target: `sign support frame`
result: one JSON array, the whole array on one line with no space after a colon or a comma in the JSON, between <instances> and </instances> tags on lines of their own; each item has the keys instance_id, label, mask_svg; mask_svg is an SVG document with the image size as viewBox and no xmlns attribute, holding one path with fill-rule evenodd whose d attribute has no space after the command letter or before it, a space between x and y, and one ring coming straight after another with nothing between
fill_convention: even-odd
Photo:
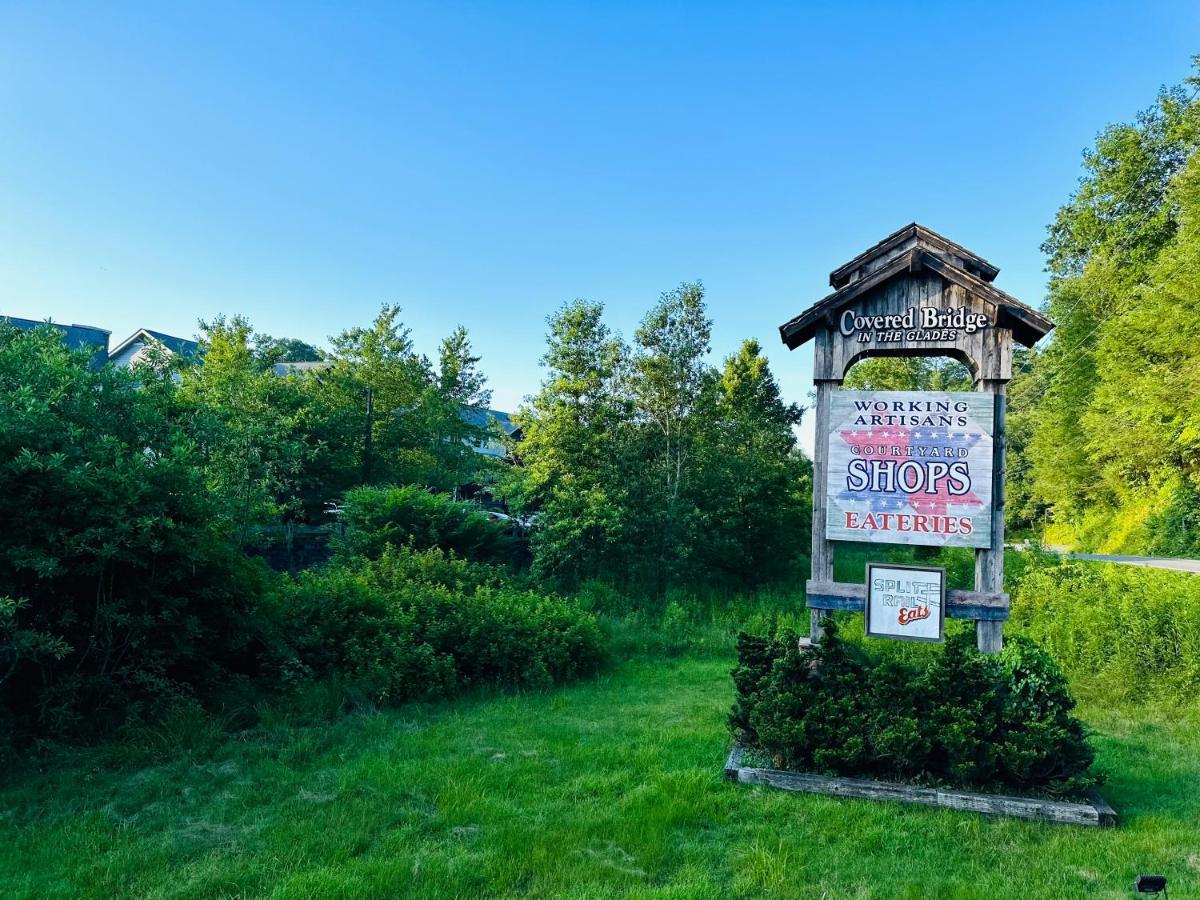
<instances>
[{"instance_id":1,"label":"sign support frame","mask_svg":"<svg viewBox=\"0 0 1200 900\"><path fill-rule=\"evenodd\" d=\"M779 328L784 343L792 350L811 340L814 346L815 426L811 575L807 587L811 642L818 643L822 637L821 619L832 610L857 608L855 585L838 585L834 580L835 542L826 537L828 453L832 399L851 367L864 358L887 356L950 356L968 365L976 390L993 396L992 510L989 546L975 551L975 591L948 591L948 617L975 619L977 647L984 653L998 653L1003 647L1003 620L1008 618L1009 597L1004 592L1004 539L1007 382L1011 379L1012 340L1031 347L1055 327L1051 319L991 285L999 269L965 248L916 223L899 230L830 274L834 292Z\"/></svg>"}]
</instances>

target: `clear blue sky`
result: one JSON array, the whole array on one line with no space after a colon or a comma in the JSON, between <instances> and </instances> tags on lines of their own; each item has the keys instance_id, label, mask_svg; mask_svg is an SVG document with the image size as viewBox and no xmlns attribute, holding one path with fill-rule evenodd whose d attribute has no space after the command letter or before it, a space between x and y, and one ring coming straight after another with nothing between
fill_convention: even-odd
<instances>
[{"instance_id":1,"label":"clear blue sky","mask_svg":"<svg viewBox=\"0 0 1200 900\"><path fill-rule=\"evenodd\" d=\"M1042 3L602 4L113 4L0 3L0 313L109 327L118 340L139 325L190 336L199 317L242 312L262 331L324 343L328 335L369 320L382 302L399 302L424 352L458 322L472 333L500 407L510 409L538 385L545 316L566 299L582 296L606 302L614 325L628 335L658 293L686 279L703 278L716 324L715 353L724 356L748 335L761 339L790 399L804 401L810 388L811 353L785 351L775 328L827 292L827 272L896 227L917 219L999 264L999 286L1036 305L1044 295L1041 237L1079 175L1080 152L1108 121L1130 119L1163 84L1182 80L1200 43L1198 3Z\"/></svg>"}]
</instances>

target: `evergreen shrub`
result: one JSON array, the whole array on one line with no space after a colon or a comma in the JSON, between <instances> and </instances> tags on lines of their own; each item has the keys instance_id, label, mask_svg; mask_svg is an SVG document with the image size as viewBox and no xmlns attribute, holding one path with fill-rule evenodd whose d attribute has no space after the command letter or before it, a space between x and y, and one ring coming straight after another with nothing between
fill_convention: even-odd
<instances>
[{"instance_id":1,"label":"evergreen shrub","mask_svg":"<svg viewBox=\"0 0 1200 900\"><path fill-rule=\"evenodd\" d=\"M991 657L976 651L971 634L953 635L940 651L911 657L876 657L839 637L834 620L826 620L827 634L816 648L800 649L795 635L785 631L767 637L740 635L739 662L733 673L737 696L729 722L739 742L767 753L777 766L809 772L916 782L965 788L1059 795L1076 795L1099 781L1090 769L1094 758L1082 724L1071 715L1074 705L1064 677L1050 657L1027 638L1010 639L1002 653Z\"/></svg>"}]
</instances>

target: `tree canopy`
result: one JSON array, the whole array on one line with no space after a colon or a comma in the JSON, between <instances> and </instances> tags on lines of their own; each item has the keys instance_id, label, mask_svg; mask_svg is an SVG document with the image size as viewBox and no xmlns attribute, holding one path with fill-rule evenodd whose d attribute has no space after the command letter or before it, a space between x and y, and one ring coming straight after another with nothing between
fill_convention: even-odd
<instances>
[{"instance_id":1,"label":"tree canopy","mask_svg":"<svg viewBox=\"0 0 1200 900\"><path fill-rule=\"evenodd\" d=\"M1196 440L1200 409L1194 402L1200 363L1200 294L1197 282L1200 241L1200 106L1195 99L1200 80L1194 77L1166 90L1133 123L1109 125L1084 154L1084 174L1076 191L1057 214L1044 245L1050 276L1047 310L1058 326L1049 345L1032 354L1011 387L1012 429L1019 439L1010 469L1016 485L1014 515L1028 523L1039 518L1055 526L1064 539L1098 547L1180 551L1200 545Z\"/></svg>"},{"instance_id":2,"label":"tree canopy","mask_svg":"<svg viewBox=\"0 0 1200 900\"><path fill-rule=\"evenodd\" d=\"M595 577L658 592L683 583L755 585L791 574L806 556L812 467L797 447L793 427L800 422L801 408L784 402L759 344L749 340L718 369L709 362L711 331L702 285L696 281L664 293L645 315L630 347L604 323L602 304L577 299L548 318L546 380L518 417L526 435L521 445L523 501L541 517L534 538L534 566L539 573L569 583Z\"/></svg>"}]
</instances>

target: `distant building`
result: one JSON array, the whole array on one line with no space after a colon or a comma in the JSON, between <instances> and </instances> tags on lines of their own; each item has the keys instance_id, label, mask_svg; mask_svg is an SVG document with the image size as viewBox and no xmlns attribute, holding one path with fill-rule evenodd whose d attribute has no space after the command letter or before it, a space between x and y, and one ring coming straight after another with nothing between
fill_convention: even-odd
<instances>
[{"instance_id":1,"label":"distant building","mask_svg":"<svg viewBox=\"0 0 1200 900\"><path fill-rule=\"evenodd\" d=\"M490 428L493 419L506 437L516 440L521 439L521 430L508 413L496 410L484 408L471 407L462 409L462 417L468 424L482 428ZM489 440L473 446L477 453L501 459L509 458L509 450L505 443L497 440Z\"/></svg>"},{"instance_id":2,"label":"distant building","mask_svg":"<svg viewBox=\"0 0 1200 900\"><path fill-rule=\"evenodd\" d=\"M197 341L174 336L143 328L136 331L109 352L107 358L111 365L128 368L144 360L153 348L158 348L172 356L180 356L186 359L196 361L200 360L199 345Z\"/></svg>"},{"instance_id":3,"label":"distant building","mask_svg":"<svg viewBox=\"0 0 1200 900\"><path fill-rule=\"evenodd\" d=\"M315 361L283 362L276 363L271 366L271 370L276 376L285 377L292 375L298 375L313 371L320 371L330 367L332 363L327 360Z\"/></svg>"},{"instance_id":4,"label":"distant building","mask_svg":"<svg viewBox=\"0 0 1200 900\"><path fill-rule=\"evenodd\" d=\"M30 330L40 327L49 327L61 333L63 344L71 350L86 349L92 352L92 367L102 366L107 359L110 331L96 327L76 324L63 325L47 320L43 321L26 319L12 316L0 315L0 320L22 330Z\"/></svg>"}]
</instances>

